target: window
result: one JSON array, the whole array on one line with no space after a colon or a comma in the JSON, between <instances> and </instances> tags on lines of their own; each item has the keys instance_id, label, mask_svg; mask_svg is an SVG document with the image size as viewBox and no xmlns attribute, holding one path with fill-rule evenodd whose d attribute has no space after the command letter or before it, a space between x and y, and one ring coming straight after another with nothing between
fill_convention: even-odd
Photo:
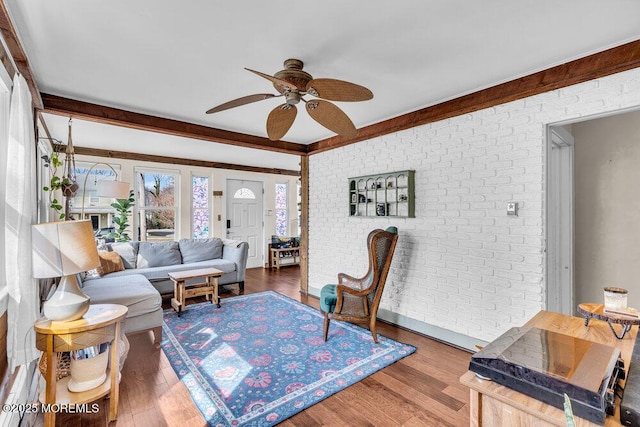
<instances>
[{"instance_id":1,"label":"window","mask_svg":"<svg viewBox=\"0 0 640 427\"><path fill-rule=\"evenodd\" d=\"M139 241L175 240L179 211L178 207L179 193L178 187L179 176L178 172L158 169L136 169L136 213L134 223L137 227L137 233L134 233Z\"/></svg>"},{"instance_id":2,"label":"window","mask_svg":"<svg viewBox=\"0 0 640 427\"><path fill-rule=\"evenodd\" d=\"M275 184L275 234L278 236L286 236L288 228L287 226L288 216L288 184L279 184Z\"/></svg>"},{"instance_id":3,"label":"window","mask_svg":"<svg viewBox=\"0 0 640 427\"><path fill-rule=\"evenodd\" d=\"M101 198L97 196L97 182L103 180L117 180L116 174L120 174L120 165L114 164L104 164L85 162L75 162L76 166L73 172L79 187L75 197L71 200L71 211L77 218L82 210L82 205L84 200L85 219L89 218L89 214L101 213L106 216L114 211L111 205L114 201L112 198Z\"/></svg>"},{"instance_id":4,"label":"window","mask_svg":"<svg viewBox=\"0 0 640 427\"><path fill-rule=\"evenodd\" d=\"M200 176L192 176L192 237L196 239L209 237L210 214L209 191L209 178Z\"/></svg>"},{"instance_id":5,"label":"window","mask_svg":"<svg viewBox=\"0 0 640 427\"><path fill-rule=\"evenodd\" d=\"M235 193L233 197L236 199L255 199L256 197L253 191L247 188L239 188Z\"/></svg>"}]
</instances>

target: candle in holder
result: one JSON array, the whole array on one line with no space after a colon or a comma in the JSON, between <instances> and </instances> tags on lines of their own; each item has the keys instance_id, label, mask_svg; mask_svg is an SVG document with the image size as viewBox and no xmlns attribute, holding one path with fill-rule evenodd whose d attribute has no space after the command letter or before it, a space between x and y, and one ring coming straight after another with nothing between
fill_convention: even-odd
<instances>
[{"instance_id":1,"label":"candle in holder","mask_svg":"<svg viewBox=\"0 0 640 427\"><path fill-rule=\"evenodd\" d=\"M628 291L626 289L614 287L604 287L604 305L605 309L616 310L627 309L627 295Z\"/></svg>"}]
</instances>

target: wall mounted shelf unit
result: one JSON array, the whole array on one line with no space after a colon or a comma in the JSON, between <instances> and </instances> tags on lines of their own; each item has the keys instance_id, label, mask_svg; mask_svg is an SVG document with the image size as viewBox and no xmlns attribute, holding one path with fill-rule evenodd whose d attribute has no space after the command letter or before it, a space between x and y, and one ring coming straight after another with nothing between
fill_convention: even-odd
<instances>
[{"instance_id":1,"label":"wall mounted shelf unit","mask_svg":"<svg viewBox=\"0 0 640 427\"><path fill-rule=\"evenodd\" d=\"M349 192L349 216L376 217L381 216L415 218L415 170L410 170L348 178Z\"/></svg>"}]
</instances>

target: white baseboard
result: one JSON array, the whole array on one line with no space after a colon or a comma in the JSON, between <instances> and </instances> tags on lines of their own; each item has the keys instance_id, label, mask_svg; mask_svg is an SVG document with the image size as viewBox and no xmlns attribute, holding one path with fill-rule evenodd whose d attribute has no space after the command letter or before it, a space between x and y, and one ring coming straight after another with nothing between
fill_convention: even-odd
<instances>
[{"instance_id":1,"label":"white baseboard","mask_svg":"<svg viewBox=\"0 0 640 427\"><path fill-rule=\"evenodd\" d=\"M382 320L419 333L458 347L472 351L477 351L476 345L485 346L488 342L458 333L401 315L381 308L378 312L378 318ZM319 297L320 293L320 289L309 287L308 291L310 295Z\"/></svg>"}]
</instances>

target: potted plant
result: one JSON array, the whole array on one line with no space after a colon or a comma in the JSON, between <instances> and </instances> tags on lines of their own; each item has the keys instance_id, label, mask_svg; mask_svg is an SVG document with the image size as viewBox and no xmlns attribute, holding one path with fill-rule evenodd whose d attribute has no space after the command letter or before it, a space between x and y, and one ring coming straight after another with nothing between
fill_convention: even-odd
<instances>
[{"instance_id":1,"label":"potted plant","mask_svg":"<svg viewBox=\"0 0 640 427\"><path fill-rule=\"evenodd\" d=\"M116 201L110 205L115 208L118 214L113 220L115 227L114 232L110 233L108 237L114 238L116 242L126 242L132 239L131 238L126 231L127 227L129 226L128 219L131 212L131 208L135 205L134 191L130 189L129 198L127 199L116 199Z\"/></svg>"}]
</instances>

